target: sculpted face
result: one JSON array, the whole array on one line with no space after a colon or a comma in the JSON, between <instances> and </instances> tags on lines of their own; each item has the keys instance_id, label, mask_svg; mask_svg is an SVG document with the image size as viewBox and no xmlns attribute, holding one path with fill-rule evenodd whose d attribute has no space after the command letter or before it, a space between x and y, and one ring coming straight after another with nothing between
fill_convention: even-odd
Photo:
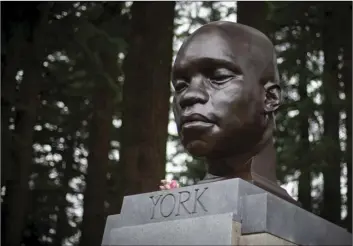
<instances>
[{"instance_id":1,"label":"sculpted face","mask_svg":"<svg viewBox=\"0 0 353 246\"><path fill-rule=\"evenodd\" d=\"M268 65L269 61L273 59L273 50L262 52L261 45L251 44L249 40L253 39L252 35L248 35L242 29L238 30L230 25L229 33L226 28L221 28L216 25L206 25L194 33L183 45L179 51L172 71L173 85L175 89L173 108L176 122L181 140L186 149L193 155L209 157L209 158L241 154L247 151L260 140L269 123L265 115L269 102L262 77Z\"/></svg>"}]
</instances>

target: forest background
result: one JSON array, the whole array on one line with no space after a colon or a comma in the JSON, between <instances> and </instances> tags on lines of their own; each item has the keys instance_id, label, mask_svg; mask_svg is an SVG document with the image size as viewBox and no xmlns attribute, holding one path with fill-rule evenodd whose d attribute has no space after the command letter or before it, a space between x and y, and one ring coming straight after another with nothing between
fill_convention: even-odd
<instances>
[{"instance_id":1,"label":"forest background","mask_svg":"<svg viewBox=\"0 0 353 246\"><path fill-rule=\"evenodd\" d=\"M266 33L276 45L283 95L283 105L278 113L276 138L278 182L308 210L351 231L352 227L352 2L244 2L1 2L1 219L2 245L100 245L107 215L119 213L123 195L157 190L161 178L177 179L184 185L193 184L203 177L205 171L201 160L194 159L184 151L178 140L175 124L169 106L173 92L170 83L171 65L176 52L185 38L200 26L211 21L228 20L250 25Z\"/></svg>"}]
</instances>

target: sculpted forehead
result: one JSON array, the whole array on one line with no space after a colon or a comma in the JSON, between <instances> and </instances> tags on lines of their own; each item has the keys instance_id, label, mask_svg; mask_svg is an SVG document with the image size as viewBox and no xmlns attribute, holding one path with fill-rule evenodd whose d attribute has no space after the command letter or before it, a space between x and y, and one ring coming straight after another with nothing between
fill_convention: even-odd
<instances>
[{"instance_id":1,"label":"sculpted forehead","mask_svg":"<svg viewBox=\"0 0 353 246\"><path fill-rule=\"evenodd\" d=\"M235 60L237 56L241 55L241 52L236 52L231 52L233 48L238 47L239 51L242 49L238 46L233 46L226 33L219 29L214 29L209 28L196 33L189 38L183 45L179 51L176 60L176 65L183 66L185 62L200 58L200 57L212 59L225 59L231 62ZM235 53L237 54L235 57Z\"/></svg>"},{"instance_id":2,"label":"sculpted forehead","mask_svg":"<svg viewBox=\"0 0 353 246\"><path fill-rule=\"evenodd\" d=\"M257 71L263 71L274 58L274 48L270 40L261 32L253 28L239 24L230 22L218 21L203 26L194 32L183 44L178 53L174 66L182 66L196 58L225 59L244 67L253 66Z\"/></svg>"}]
</instances>

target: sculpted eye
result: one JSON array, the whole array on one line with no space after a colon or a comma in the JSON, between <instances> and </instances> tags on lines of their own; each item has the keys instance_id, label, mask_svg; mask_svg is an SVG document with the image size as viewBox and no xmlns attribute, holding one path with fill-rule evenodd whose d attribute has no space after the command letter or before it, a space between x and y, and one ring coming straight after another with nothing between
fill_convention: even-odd
<instances>
[{"instance_id":1,"label":"sculpted eye","mask_svg":"<svg viewBox=\"0 0 353 246\"><path fill-rule=\"evenodd\" d=\"M233 78L234 78L234 76L226 75L216 75L218 76L214 76L210 77L210 80L214 83L218 84L222 84L227 82Z\"/></svg>"},{"instance_id":2,"label":"sculpted eye","mask_svg":"<svg viewBox=\"0 0 353 246\"><path fill-rule=\"evenodd\" d=\"M174 81L174 88L176 92L180 92L186 88L187 86L187 84L185 80L181 79L178 79Z\"/></svg>"},{"instance_id":3,"label":"sculpted eye","mask_svg":"<svg viewBox=\"0 0 353 246\"><path fill-rule=\"evenodd\" d=\"M227 69L218 69L209 75L209 78L212 83L220 85L220 84L224 84L233 79L239 76L235 74L231 71Z\"/></svg>"}]
</instances>

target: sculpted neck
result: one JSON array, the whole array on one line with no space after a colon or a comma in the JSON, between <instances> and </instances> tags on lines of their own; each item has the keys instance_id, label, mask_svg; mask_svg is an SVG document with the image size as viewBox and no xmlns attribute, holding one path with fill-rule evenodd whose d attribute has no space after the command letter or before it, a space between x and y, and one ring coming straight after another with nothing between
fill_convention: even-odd
<instances>
[{"instance_id":1,"label":"sculpted neck","mask_svg":"<svg viewBox=\"0 0 353 246\"><path fill-rule=\"evenodd\" d=\"M223 180L225 179L238 178L248 181L267 191L272 193L294 204L300 206L298 202L291 198L287 192L277 184L276 173L276 152L274 146L272 135L272 127L266 131L262 139L253 149L242 155L233 156L222 159L207 159L208 172L206 176L199 184L213 182Z\"/></svg>"},{"instance_id":2,"label":"sculpted neck","mask_svg":"<svg viewBox=\"0 0 353 246\"><path fill-rule=\"evenodd\" d=\"M259 175L273 182L276 182L276 154L273 142L272 135L272 127L267 130L263 136L262 140L249 151L241 155L236 155L221 159L213 159L209 158L207 159L208 175L206 177L212 177L216 176L219 178L229 179L230 178L241 178L248 181L252 181L254 178L254 174Z\"/></svg>"}]
</instances>

